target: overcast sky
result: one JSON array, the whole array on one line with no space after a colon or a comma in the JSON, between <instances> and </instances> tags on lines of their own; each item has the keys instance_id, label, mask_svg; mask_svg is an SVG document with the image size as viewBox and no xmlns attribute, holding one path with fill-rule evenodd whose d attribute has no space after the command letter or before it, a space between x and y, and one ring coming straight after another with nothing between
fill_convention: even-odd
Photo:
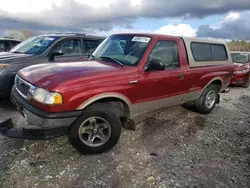
<instances>
[{"instance_id":1,"label":"overcast sky","mask_svg":"<svg viewBox=\"0 0 250 188\"><path fill-rule=\"evenodd\" d=\"M107 35L120 32L154 32L172 35L191 36L226 39L241 39L250 40L250 0L163 0L1 0L0 13L0 35L7 35L7 30L13 30L28 29L37 33L43 33L55 31L75 31L101 35Z\"/></svg>"}]
</instances>

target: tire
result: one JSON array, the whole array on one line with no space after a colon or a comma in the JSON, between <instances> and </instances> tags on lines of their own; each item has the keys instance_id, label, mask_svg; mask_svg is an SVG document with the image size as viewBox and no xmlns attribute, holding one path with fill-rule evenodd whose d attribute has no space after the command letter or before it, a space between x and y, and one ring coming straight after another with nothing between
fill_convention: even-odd
<instances>
[{"instance_id":1,"label":"tire","mask_svg":"<svg viewBox=\"0 0 250 188\"><path fill-rule=\"evenodd\" d=\"M248 79L248 80L243 86L244 88L248 88L250 84L250 79Z\"/></svg>"},{"instance_id":2,"label":"tire","mask_svg":"<svg viewBox=\"0 0 250 188\"><path fill-rule=\"evenodd\" d=\"M219 87L217 85L213 84L212 84L208 86L203 92L200 97L200 98L195 101L196 109L199 113L204 114L209 114L214 108L217 102L218 97ZM208 105L207 100L209 99L207 98L209 94L214 93L215 97L212 101L210 105Z\"/></svg>"},{"instance_id":3,"label":"tire","mask_svg":"<svg viewBox=\"0 0 250 188\"><path fill-rule=\"evenodd\" d=\"M9 99L12 105L16 106L16 105L12 96L12 92L14 88L14 86L13 84L9 97Z\"/></svg>"},{"instance_id":4,"label":"tire","mask_svg":"<svg viewBox=\"0 0 250 188\"><path fill-rule=\"evenodd\" d=\"M14 84L13 82L10 90L8 96L6 96L6 98L10 103L11 104L14 106L16 106L16 105L12 96L12 92L14 88Z\"/></svg>"},{"instance_id":5,"label":"tire","mask_svg":"<svg viewBox=\"0 0 250 188\"><path fill-rule=\"evenodd\" d=\"M74 148L83 154L94 154L103 153L109 150L115 146L118 142L121 134L122 127L121 122L118 116L112 111L115 109L113 105L105 104L94 104L84 110L82 115L73 123L69 129L68 133L68 137L70 142ZM105 142L99 138L104 138ZM103 127L108 127L106 129ZM89 141L92 139L94 141Z\"/></svg>"}]
</instances>

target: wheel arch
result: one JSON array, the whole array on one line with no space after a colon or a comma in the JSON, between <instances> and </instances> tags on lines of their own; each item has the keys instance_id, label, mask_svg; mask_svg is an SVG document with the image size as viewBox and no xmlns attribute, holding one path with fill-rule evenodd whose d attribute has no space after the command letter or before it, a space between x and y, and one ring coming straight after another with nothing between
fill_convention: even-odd
<instances>
[{"instance_id":1,"label":"wheel arch","mask_svg":"<svg viewBox=\"0 0 250 188\"><path fill-rule=\"evenodd\" d=\"M124 95L119 93L115 93L111 92L113 93L105 93L97 95L96 95L85 101L80 105L77 108L77 110L83 110L92 105L96 103L109 103L114 104L121 109L124 114L123 115L128 118L130 118L131 114L131 101ZM121 117L121 114L120 115Z\"/></svg>"},{"instance_id":2,"label":"wheel arch","mask_svg":"<svg viewBox=\"0 0 250 188\"><path fill-rule=\"evenodd\" d=\"M219 86L219 91L221 91L223 84L223 79L221 77L218 77L211 79L207 85L205 85L205 86L200 93L199 98L204 91L209 85L214 84Z\"/></svg>"}]
</instances>

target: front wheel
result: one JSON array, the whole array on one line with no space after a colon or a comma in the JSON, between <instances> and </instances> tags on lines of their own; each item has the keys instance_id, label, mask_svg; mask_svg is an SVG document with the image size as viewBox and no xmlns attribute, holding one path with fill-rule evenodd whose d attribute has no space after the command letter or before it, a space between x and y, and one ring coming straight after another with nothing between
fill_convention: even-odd
<instances>
[{"instance_id":1,"label":"front wheel","mask_svg":"<svg viewBox=\"0 0 250 188\"><path fill-rule=\"evenodd\" d=\"M13 91L15 86L13 84L10 94L9 99L11 103L15 106L16 106L15 101L14 103L14 99L12 95L12 91Z\"/></svg>"},{"instance_id":2,"label":"front wheel","mask_svg":"<svg viewBox=\"0 0 250 188\"><path fill-rule=\"evenodd\" d=\"M211 84L204 90L199 99L195 100L197 101L195 102L197 111L202 114L207 114L211 112L214 108L218 100L218 96L219 88L217 85Z\"/></svg>"},{"instance_id":3,"label":"front wheel","mask_svg":"<svg viewBox=\"0 0 250 188\"><path fill-rule=\"evenodd\" d=\"M112 148L116 145L119 140L121 133L121 123L119 117L111 110L110 105L102 104L98 104L89 107L84 111L82 116L75 121L71 126L68 133L68 137L72 145L80 152L85 154L88 153L92 154L95 153L102 153Z\"/></svg>"},{"instance_id":4,"label":"front wheel","mask_svg":"<svg viewBox=\"0 0 250 188\"><path fill-rule=\"evenodd\" d=\"M248 88L250 84L250 79L246 80L248 81L243 85L244 88Z\"/></svg>"}]
</instances>

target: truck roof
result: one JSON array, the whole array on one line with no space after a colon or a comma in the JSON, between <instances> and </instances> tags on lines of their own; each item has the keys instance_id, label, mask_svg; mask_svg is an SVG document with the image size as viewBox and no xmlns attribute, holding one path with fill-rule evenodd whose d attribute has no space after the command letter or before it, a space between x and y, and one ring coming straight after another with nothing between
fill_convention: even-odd
<instances>
[{"instance_id":1,"label":"truck roof","mask_svg":"<svg viewBox=\"0 0 250 188\"><path fill-rule=\"evenodd\" d=\"M57 33L52 33L37 35L34 37L38 36L42 36L46 37L53 36L62 37L75 36L79 36L85 38L83 37L90 38L105 39L106 37L94 35L90 35L83 33L61 33L57 32L59 33L55 32Z\"/></svg>"},{"instance_id":2,"label":"truck roof","mask_svg":"<svg viewBox=\"0 0 250 188\"><path fill-rule=\"evenodd\" d=\"M168 35L153 33L141 33L137 32L131 33L133 32L129 33L131 32L127 33L115 33L111 35L134 35L147 36L151 37L164 36L168 36Z\"/></svg>"},{"instance_id":3,"label":"truck roof","mask_svg":"<svg viewBox=\"0 0 250 188\"><path fill-rule=\"evenodd\" d=\"M21 42L21 40L16 39L8 37L1 37L0 40L3 41L16 41Z\"/></svg>"},{"instance_id":4,"label":"truck roof","mask_svg":"<svg viewBox=\"0 0 250 188\"><path fill-rule=\"evenodd\" d=\"M176 36L163 34L153 33L139 33L133 32L135 33L117 33L112 35L135 35L146 36L154 38L155 37L166 37L177 38L181 38L185 41L197 41L209 43L226 44L226 42L220 41L209 39L194 37L188 37Z\"/></svg>"}]
</instances>

